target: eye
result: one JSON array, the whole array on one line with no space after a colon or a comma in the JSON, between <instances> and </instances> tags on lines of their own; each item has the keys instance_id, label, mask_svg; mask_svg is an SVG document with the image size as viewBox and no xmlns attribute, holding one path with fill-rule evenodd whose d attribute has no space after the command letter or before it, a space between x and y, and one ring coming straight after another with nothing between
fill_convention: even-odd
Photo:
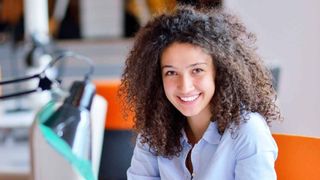
<instances>
[{"instance_id":1,"label":"eye","mask_svg":"<svg viewBox=\"0 0 320 180\"><path fill-rule=\"evenodd\" d=\"M196 68L191 71L195 74L198 74L204 71L204 70L200 68Z\"/></svg>"},{"instance_id":2,"label":"eye","mask_svg":"<svg viewBox=\"0 0 320 180\"><path fill-rule=\"evenodd\" d=\"M173 76L177 74L175 71L167 71L167 73L166 71L164 75L167 76Z\"/></svg>"}]
</instances>

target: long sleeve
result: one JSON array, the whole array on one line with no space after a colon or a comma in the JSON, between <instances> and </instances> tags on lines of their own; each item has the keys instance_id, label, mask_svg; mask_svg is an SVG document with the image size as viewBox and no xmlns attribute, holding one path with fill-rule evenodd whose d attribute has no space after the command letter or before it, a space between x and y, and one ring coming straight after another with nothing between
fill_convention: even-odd
<instances>
[{"instance_id":1,"label":"long sleeve","mask_svg":"<svg viewBox=\"0 0 320 180\"><path fill-rule=\"evenodd\" d=\"M250 120L246 123L243 124L236 139L234 149L236 153L235 176L235 180L253 180L257 179L262 180L277 180L276 173L274 167L275 159L276 161L278 151L277 146L263 117L258 114L251 114Z\"/></svg>"},{"instance_id":2,"label":"long sleeve","mask_svg":"<svg viewBox=\"0 0 320 180\"><path fill-rule=\"evenodd\" d=\"M157 157L150 152L149 147L145 144L141 144L139 136L138 137L136 143L136 144L131 162L131 165L127 171L127 179L130 180L160 180L160 178L158 166Z\"/></svg>"}]
</instances>

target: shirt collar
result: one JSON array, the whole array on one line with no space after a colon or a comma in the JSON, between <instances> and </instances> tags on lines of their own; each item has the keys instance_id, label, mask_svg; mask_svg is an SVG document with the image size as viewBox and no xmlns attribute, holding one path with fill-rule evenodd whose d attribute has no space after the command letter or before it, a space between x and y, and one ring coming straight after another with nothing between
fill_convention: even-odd
<instances>
[{"instance_id":1,"label":"shirt collar","mask_svg":"<svg viewBox=\"0 0 320 180\"><path fill-rule=\"evenodd\" d=\"M219 144L221 137L222 136L218 133L217 124L216 122L210 122L210 123L202 138L203 139L209 143L212 144ZM181 144L186 143L188 143L188 139L185 131L184 128L181 130L182 136L180 140Z\"/></svg>"},{"instance_id":2,"label":"shirt collar","mask_svg":"<svg viewBox=\"0 0 320 180\"><path fill-rule=\"evenodd\" d=\"M182 137L180 138L180 142L183 146L184 143L188 143L188 139L185 131L184 128L182 128L181 133L182 133Z\"/></svg>"},{"instance_id":3,"label":"shirt collar","mask_svg":"<svg viewBox=\"0 0 320 180\"><path fill-rule=\"evenodd\" d=\"M203 136L203 139L209 143L212 144L219 144L219 143L221 139L221 135L219 134L216 121L214 122L210 122L209 126L208 127Z\"/></svg>"}]
</instances>

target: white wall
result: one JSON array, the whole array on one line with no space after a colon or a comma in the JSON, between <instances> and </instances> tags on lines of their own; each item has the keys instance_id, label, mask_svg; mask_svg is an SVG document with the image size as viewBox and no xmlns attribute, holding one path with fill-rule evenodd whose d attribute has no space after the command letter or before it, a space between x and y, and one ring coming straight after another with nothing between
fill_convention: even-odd
<instances>
[{"instance_id":1,"label":"white wall","mask_svg":"<svg viewBox=\"0 0 320 180\"><path fill-rule=\"evenodd\" d=\"M81 31L83 37L96 39L103 38L120 38L123 34L123 18L124 12L123 14L124 9L123 0L80 0L81 16Z\"/></svg>"},{"instance_id":2,"label":"white wall","mask_svg":"<svg viewBox=\"0 0 320 180\"><path fill-rule=\"evenodd\" d=\"M265 58L266 62L278 63L281 68L279 91L278 91L280 107L284 117L284 122L279 124L273 124L272 131L275 132L295 134L320 137L320 40L320 0L315 0L225 0L225 6L240 16L250 30L254 32L258 38L259 53Z\"/></svg>"}]
</instances>

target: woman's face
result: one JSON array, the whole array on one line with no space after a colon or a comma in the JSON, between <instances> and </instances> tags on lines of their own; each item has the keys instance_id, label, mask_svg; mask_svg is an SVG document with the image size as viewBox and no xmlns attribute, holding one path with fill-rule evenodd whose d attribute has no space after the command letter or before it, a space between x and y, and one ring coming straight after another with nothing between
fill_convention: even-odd
<instances>
[{"instance_id":1,"label":"woman's face","mask_svg":"<svg viewBox=\"0 0 320 180\"><path fill-rule=\"evenodd\" d=\"M182 114L189 118L203 117L207 118L211 117L210 105L209 104L215 92L215 85L214 81L216 73L211 56L203 51L200 47L186 43L174 43L165 49L161 57L161 68L164 90L167 98Z\"/></svg>"}]
</instances>

